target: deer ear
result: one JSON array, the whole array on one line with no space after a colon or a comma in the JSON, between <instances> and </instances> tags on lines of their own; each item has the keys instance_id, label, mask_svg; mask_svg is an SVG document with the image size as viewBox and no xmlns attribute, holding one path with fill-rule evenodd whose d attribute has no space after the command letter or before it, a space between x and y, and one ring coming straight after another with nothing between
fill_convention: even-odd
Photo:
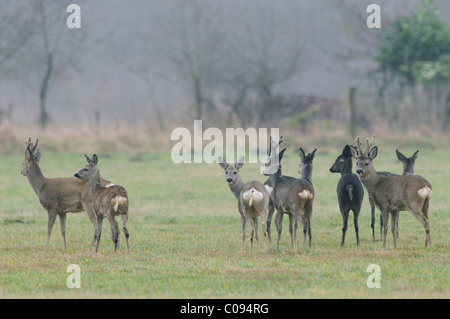
<instances>
[{"instance_id":1,"label":"deer ear","mask_svg":"<svg viewBox=\"0 0 450 319\"><path fill-rule=\"evenodd\" d=\"M31 158L31 151L27 148L25 152L25 157L27 160Z\"/></svg>"},{"instance_id":2,"label":"deer ear","mask_svg":"<svg viewBox=\"0 0 450 319\"><path fill-rule=\"evenodd\" d=\"M221 157L219 157L218 160L219 165L222 169L226 169L229 166L225 159Z\"/></svg>"},{"instance_id":3,"label":"deer ear","mask_svg":"<svg viewBox=\"0 0 450 319\"><path fill-rule=\"evenodd\" d=\"M352 145L348 146L350 147L350 149L352 157L357 158L358 158L358 152L356 147Z\"/></svg>"},{"instance_id":4,"label":"deer ear","mask_svg":"<svg viewBox=\"0 0 450 319\"><path fill-rule=\"evenodd\" d=\"M316 151L318 150L316 149L314 149L313 152L309 153L308 155L311 159L312 161L314 159Z\"/></svg>"},{"instance_id":5,"label":"deer ear","mask_svg":"<svg viewBox=\"0 0 450 319\"><path fill-rule=\"evenodd\" d=\"M370 151L368 155L371 160L375 159L377 155L378 151L377 145L376 147L375 145Z\"/></svg>"},{"instance_id":6,"label":"deer ear","mask_svg":"<svg viewBox=\"0 0 450 319\"><path fill-rule=\"evenodd\" d=\"M300 146L299 151L299 156L302 162L304 160L306 156L305 157L305 153L304 151Z\"/></svg>"},{"instance_id":7,"label":"deer ear","mask_svg":"<svg viewBox=\"0 0 450 319\"><path fill-rule=\"evenodd\" d=\"M412 157L415 162L418 157L418 154L419 150L417 150L413 155Z\"/></svg>"},{"instance_id":8,"label":"deer ear","mask_svg":"<svg viewBox=\"0 0 450 319\"><path fill-rule=\"evenodd\" d=\"M91 160L86 154L84 155L86 159L88 164L92 162L92 158Z\"/></svg>"},{"instance_id":9,"label":"deer ear","mask_svg":"<svg viewBox=\"0 0 450 319\"><path fill-rule=\"evenodd\" d=\"M37 149L34 155L36 160L38 161L36 162L39 162L41 157L41 153L40 149Z\"/></svg>"},{"instance_id":10,"label":"deer ear","mask_svg":"<svg viewBox=\"0 0 450 319\"><path fill-rule=\"evenodd\" d=\"M242 168L245 162L245 157L243 156L241 156L235 165L235 168L238 169Z\"/></svg>"},{"instance_id":11,"label":"deer ear","mask_svg":"<svg viewBox=\"0 0 450 319\"><path fill-rule=\"evenodd\" d=\"M94 154L92 158L92 160L95 166L98 164L98 158L96 154Z\"/></svg>"},{"instance_id":12,"label":"deer ear","mask_svg":"<svg viewBox=\"0 0 450 319\"><path fill-rule=\"evenodd\" d=\"M279 163L280 163L282 158L283 158L284 153L286 150L286 148L284 148L279 154Z\"/></svg>"},{"instance_id":13,"label":"deer ear","mask_svg":"<svg viewBox=\"0 0 450 319\"><path fill-rule=\"evenodd\" d=\"M348 145L346 145L343 150L342 153L343 155L347 157L351 157L353 154L351 150L351 147Z\"/></svg>"},{"instance_id":14,"label":"deer ear","mask_svg":"<svg viewBox=\"0 0 450 319\"><path fill-rule=\"evenodd\" d=\"M403 154L397 149L396 148L396 153L398 160L402 161L402 162L407 160L406 156Z\"/></svg>"}]
</instances>

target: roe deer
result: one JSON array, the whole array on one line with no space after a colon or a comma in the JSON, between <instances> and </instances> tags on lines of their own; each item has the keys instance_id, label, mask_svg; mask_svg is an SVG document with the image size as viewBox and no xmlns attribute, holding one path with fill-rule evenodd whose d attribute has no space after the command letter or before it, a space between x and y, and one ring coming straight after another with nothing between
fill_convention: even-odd
<instances>
[{"instance_id":1,"label":"roe deer","mask_svg":"<svg viewBox=\"0 0 450 319\"><path fill-rule=\"evenodd\" d=\"M264 175L268 175L273 186L272 197L275 206L279 212L281 211L292 215L302 223L304 236L303 247L306 245L306 234L308 231L309 237L309 247L312 241L310 220L312 216L313 201L315 192L311 181L312 177L312 161L315 155L316 150L306 156L302 149L300 149L300 157L302 161L300 165L299 172L304 178L298 179L288 180L281 176L281 160L286 148L277 154L275 151L270 150L268 154L271 154L264 170ZM281 233L278 228L278 236L277 247L278 249ZM291 235L291 246L293 246L293 238ZM282 215L277 213L277 218ZM276 219L277 227L279 224Z\"/></svg>"},{"instance_id":2,"label":"roe deer","mask_svg":"<svg viewBox=\"0 0 450 319\"><path fill-rule=\"evenodd\" d=\"M116 252L119 246L119 231L118 224L115 218L117 216L122 216L124 233L125 235L128 253L130 252L129 241L128 243L129 234L127 227L129 202L127 192L122 186L114 185L107 187L103 187L100 182L100 172L97 166L98 162L98 158L96 154L94 154L91 160L86 154L85 157L88 163L80 171L74 174L75 177L82 180L87 181L91 193L93 197L93 205L97 220L97 227L95 235L96 243L96 252L98 252L99 243L101 238L103 218L107 218L110 224L112 235L112 239L114 246L114 252Z\"/></svg>"},{"instance_id":3,"label":"roe deer","mask_svg":"<svg viewBox=\"0 0 450 319\"><path fill-rule=\"evenodd\" d=\"M86 211L87 215L96 229L96 219L92 203L92 196L89 190L87 183L73 177L63 178L46 178L42 173L39 164L41 156L41 152L38 146L39 139L33 144L30 136L26 142L25 158L22 164L21 174L27 177L29 182L39 199L41 205L47 212L48 218L47 236L44 249L48 248L49 241L53 226L57 216L59 217L64 248L66 250L66 213L70 212L75 213ZM108 180L101 179L102 185L110 184ZM91 248L95 241L95 236L91 243Z\"/></svg>"},{"instance_id":4,"label":"roe deer","mask_svg":"<svg viewBox=\"0 0 450 319\"><path fill-rule=\"evenodd\" d=\"M257 218L261 216L262 222L262 226L264 237L266 237L266 222L270 197L266 187L261 183L257 181L252 181L244 184L240 176L239 171L244 164L244 157L242 157L233 165L228 164L225 159L219 156L218 161L220 166L225 172L225 177L230 189L237 199L238 203L238 209L241 216L242 234L242 251L244 251L246 222L248 222L250 226L251 240L251 252L253 249L253 237L255 236L259 248L259 241L257 228Z\"/></svg>"},{"instance_id":5,"label":"roe deer","mask_svg":"<svg viewBox=\"0 0 450 319\"><path fill-rule=\"evenodd\" d=\"M397 158L402 162L403 166L403 170L402 175L410 175L414 174L414 168L415 162L418 156L418 150L410 157L408 158L404 155L398 150L396 150ZM369 201L371 208L371 224L373 239L374 243L376 241L375 234L375 205L372 198L370 196L370 192L366 185L364 185L369 194ZM381 177L398 176L400 175L393 173L384 171L376 172L376 174ZM382 214L380 214L380 241L384 240L383 239L383 221ZM358 151L357 147L351 145L352 154L356 159ZM399 237L398 228L398 218L397 221L397 231L396 236Z\"/></svg>"},{"instance_id":6,"label":"roe deer","mask_svg":"<svg viewBox=\"0 0 450 319\"><path fill-rule=\"evenodd\" d=\"M343 218L343 224L341 246L343 246L345 242L345 237L348 226L347 226L350 209L353 211L354 223L357 245L361 244L360 243L358 221L358 217L360 212L364 194L364 190L360 180L359 179L356 174L352 173L352 154L350 146L346 145L342 152L342 154L338 156L334 164L330 169L330 172L335 173L341 173L341 177L337 186L337 194L340 212Z\"/></svg>"},{"instance_id":7,"label":"roe deer","mask_svg":"<svg viewBox=\"0 0 450 319\"><path fill-rule=\"evenodd\" d=\"M376 146L372 147L375 136L375 133L370 141L366 139L366 147L363 152L359 136L356 140L357 148L357 154L353 156L357 158L357 173L363 183L368 191L369 195L373 202L381 211L383 222L383 248L386 249L386 240L389 214L391 214L392 223L391 228L395 249L397 246L397 232L399 211L409 211L423 224L426 234L425 247L431 245L430 226L428 215L429 205L432 193L432 186L427 180L418 175L386 176L381 176L377 174L372 161L377 157L378 149Z\"/></svg>"}]
</instances>

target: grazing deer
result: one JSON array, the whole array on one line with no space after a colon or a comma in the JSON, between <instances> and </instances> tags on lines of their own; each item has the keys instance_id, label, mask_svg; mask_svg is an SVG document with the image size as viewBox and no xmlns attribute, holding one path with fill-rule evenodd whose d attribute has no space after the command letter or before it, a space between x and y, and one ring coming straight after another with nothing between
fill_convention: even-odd
<instances>
[{"instance_id":1,"label":"grazing deer","mask_svg":"<svg viewBox=\"0 0 450 319\"><path fill-rule=\"evenodd\" d=\"M95 235L96 241L96 252L98 252L99 243L101 238L103 218L107 218L110 224L112 235L112 239L114 246L114 252L116 252L119 246L119 231L118 224L115 218L117 216L121 216L123 221L123 228L126 240L127 248L128 252L130 252L129 241L128 243L129 233L127 229L129 200L126 190L122 186L114 185L107 187L102 187L100 180L100 172L97 166L98 162L98 158L96 154L94 154L91 160L86 154L87 165L75 174L73 175L77 178L85 181L88 183L89 189L93 197L93 205L97 220L97 227Z\"/></svg>"},{"instance_id":2,"label":"grazing deer","mask_svg":"<svg viewBox=\"0 0 450 319\"><path fill-rule=\"evenodd\" d=\"M399 211L409 211L423 224L426 234L425 247L431 245L430 226L428 215L429 205L432 193L432 186L427 180L418 175L386 176L381 176L377 174L372 161L377 157L378 149L376 146L372 147L375 137L375 133L370 141L366 139L366 147L363 152L361 145L360 138L356 138L357 153L353 156L357 158L357 167L356 171L362 182L366 188L372 201L381 211L383 222L383 246L386 250L386 240L388 225L388 219L390 213L392 222L391 229L393 235L394 247L397 248L397 232Z\"/></svg>"},{"instance_id":3,"label":"grazing deer","mask_svg":"<svg viewBox=\"0 0 450 319\"><path fill-rule=\"evenodd\" d=\"M22 164L21 174L26 176L31 186L38 197L43 208L47 211L48 218L47 236L44 249L48 248L49 241L53 226L57 216L59 217L64 248L66 250L66 213L70 212L75 213L86 211L87 215L96 229L96 219L92 203L92 196L89 190L87 183L78 179L72 177L66 178L46 178L42 173L39 164L41 156L41 152L38 146L39 139L33 144L30 136L26 142L25 158ZM108 180L101 179L102 185L110 184ZM95 241L95 236L91 243L91 248Z\"/></svg>"},{"instance_id":4,"label":"grazing deer","mask_svg":"<svg viewBox=\"0 0 450 319\"><path fill-rule=\"evenodd\" d=\"M241 216L242 234L242 251L244 251L245 239L245 233L246 223L248 222L250 226L251 242L251 251L253 251L253 237L255 236L259 248L259 243L257 222L257 218L261 216L264 237L266 237L266 222L270 197L266 187L261 183L257 181L252 181L244 184L240 176L239 171L244 164L244 157L241 157L238 162L233 165L228 164L225 159L219 156L218 161L220 166L225 172L225 177L230 189L237 199L238 201L238 209Z\"/></svg>"},{"instance_id":5,"label":"grazing deer","mask_svg":"<svg viewBox=\"0 0 450 319\"><path fill-rule=\"evenodd\" d=\"M342 152L342 154L338 156L332 167L330 168L330 172L335 173L341 173L341 177L337 186L337 194L340 211L343 218L343 224L341 246L343 246L345 242L345 237L347 229L348 219L350 210L353 210L355 232L356 234L357 245L361 244L360 243L358 221L358 217L360 212L364 194L364 189L359 179L356 174L352 173L352 153L350 145L346 145Z\"/></svg>"},{"instance_id":6,"label":"grazing deer","mask_svg":"<svg viewBox=\"0 0 450 319\"><path fill-rule=\"evenodd\" d=\"M306 234L309 233L309 246L311 246L312 237L311 234L311 226L310 222L312 217L313 201L315 192L312 183L312 161L315 155L316 150L306 156L302 149L300 149L300 157L302 161L299 168L299 173L303 178L299 179L287 180L281 175L281 160L286 149L281 150L277 155L276 151L269 150L269 159L264 170L264 175L268 175L273 186L272 197L274 205L279 213L280 211L291 214L302 223L304 236L303 247L306 247ZM278 228L278 236L277 247L278 249L281 233ZM293 238L291 235L291 246L293 246ZM277 213L277 218L282 215ZM277 226L281 223L276 221Z\"/></svg>"}]
</instances>

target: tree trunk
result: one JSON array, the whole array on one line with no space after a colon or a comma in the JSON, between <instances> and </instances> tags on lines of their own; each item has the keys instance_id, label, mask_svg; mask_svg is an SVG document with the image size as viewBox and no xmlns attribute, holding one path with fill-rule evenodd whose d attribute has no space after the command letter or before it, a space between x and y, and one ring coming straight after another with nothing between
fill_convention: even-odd
<instances>
[{"instance_id":1,"label":"tree trunk","mask_svg":"<svg viewBox=\"0 0 450 319\"><path fill-rule=\"evenodd\" d=\"M40 91L40 115L39 122L42 128L46 128L50 120L49 114L47 112L46 108L46 104L47 96L49 88L49 83L52 75L53 69L53 58L52 54L49 54L47 58L47 70L45 75L43 79Z\"/></svg>"},{"instance_id":2,"label":"tree trunk","mask_svg":"<svg viewBox=\"0 0 450 319\"><path fill-rule=\"evenodd\" d=\"M350 136L355 137L356 135L356 116L357 106L355 100L356 88L352 86L348 88L348 101L349 113L348 124L347 124Z\"/></svg>"}]
</instances>

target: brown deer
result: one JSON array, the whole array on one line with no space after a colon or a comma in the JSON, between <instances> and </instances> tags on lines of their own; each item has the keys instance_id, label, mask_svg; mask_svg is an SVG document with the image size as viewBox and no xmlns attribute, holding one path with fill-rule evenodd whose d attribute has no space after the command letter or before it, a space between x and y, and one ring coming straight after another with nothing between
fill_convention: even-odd
<instances>
[{"instance_id":1,"label":"brown deer","mask_svg":"<svg viewBox=\"0 0 450 319\"><path fill-rule=\"evenodd\" d=\"M41 156L41 152L38 146L39 139L33 144L30 136L26 142L25 158L22 164L21 174L26 176L31 186L38 197L43 208L47 211L48 217L47 238L44 246L47 250L53 226L57 216L59 217L64 248L66 250L66 213L77 213L82 211L86 212L95 229L96 227L96 219L92 203L92 196L89 190L87 183L74 177L62 178L46 178L41 171L39 164ZM108 180L101 179L102 186L110 184ZM91 243L91 248L95 241L95 236Z\"/></svg>"},{"instance_id":2,"label":"brown deer","mask_svg":"<svg viewBox=\"0 0 450 319\"><path fill-rule=\"evenodd\" d=\"M398 150L396 148L396 154L398 159L402 162L403 168L402 175L410 175L414 174L414 168L415 162L418 156L418 150L410 157L408 158ZM371 208L371 224L373 239L374 243L376 241L375 234L375 205L369 193L369 201ZM385 177L392 176L399 176L399 175L391 172L381 171L377 171L376 174L381 177L381 176ZM383 239L383 219L380 213L380 241L384 240ZM358 152L357 147L351 146L352 153L357 154ZM399 235L398 230L398 218L397 221L397 240Z\"/></svg>"},{"instance_id":3,"label":"brown deer","mask_svg":"<svg viewBox=\"0 0 450 319\"><path fill-rule=\"evenodd\" d=\"M386 249L386 240L388 225L388 219L390 213L392 222L391 229L393 235L394 247L397 248L397 232L399 211L409 211L423 224L426 234L425 247L431 245L430 226L428 215L429 205L432 193L432 186L427 180L418 175L386 176L381 176L377 174L373 162L377 155L378 149L376 146L372 147L375 137L375 133L370 141L366 139L366 147L363 152L361 145L360 138L356 138L357 152L354 156L357 160L357 166L356 171L362 182L366 188L373 202L381 212L383 221L383 248Z\"/></svg>"},{"instance_id":4,"label":"brown deer","mask_svg":"<svg viewBox=\"0 0 450 319\"><path fill-rule=\"evenodd\" d=\"M286 149L285 147L280 153L270 150L268 154L271 154L264 170L264 175L269 176L273 187L272 196L274 204L278 211L291 214L302 223L304 236L303 247L306 247L306 235L309 234L309 246L311 246L312 237L311 234L311 220L313 208L313 203L315 191L312 182L312 161L315 155L316 150L306 156L304 151L300 147L300 157L302 161L299 168L299 173L303 178L299 179L287 180L281 175L281 160ZM278 247L281 232L279 231L277 246ZM293 239L291 236L291 245L293 245Z\"/></svg>"},{"instance_id":5,"label":"brown deer","mask_svg":"<svg viewBox=\"0 0 450 319\"><path fill-rule=\"evenodd\" d=\"M228 164L224 158L219 157L218 162L220 166L225 172L225 177L230 189L235 196L238 202L238 209L241 216L242 236L242 250L244 252L246 223L248 222L250 226L251 242L251 251L253 251L253 237L255 237L259 248L259 243L257 222L257 218L261 216L264 237L266 237L266 223L269 206L270 196L266 187L261 183L257 181L252 181L245 184L241 179L239 171L244 165L244 157L242 157L233 165Z\"/></svg>"},{"instance_id":6,"label":"brown deer","mask_svg":"<svg viewBox=\"0 0 450 319\"><path fill-rule=\"evenodd\" d=\"M99 243L101 238L103 218L107 218L111 227L113 245L115 253L119 247L119 231L118 224L115 218L117 216L121 216L123 221L123 228L126 240L127 248L128 252L130 252L129 241L129 233L127 229L129 200L126 190L122 186L114 185L107 187L102 187L100 180L100 172L97 166L98 162L98 158L96 154L94 154L91 160L86 154L85 157L88 163L81 170L73 175L77 178L85 181L89 184L89 189L93 197L93 205L97 220L97 227L95 237L97 241L96 244L96 252L98 252Z\"/></svg>"}]
</instances>

